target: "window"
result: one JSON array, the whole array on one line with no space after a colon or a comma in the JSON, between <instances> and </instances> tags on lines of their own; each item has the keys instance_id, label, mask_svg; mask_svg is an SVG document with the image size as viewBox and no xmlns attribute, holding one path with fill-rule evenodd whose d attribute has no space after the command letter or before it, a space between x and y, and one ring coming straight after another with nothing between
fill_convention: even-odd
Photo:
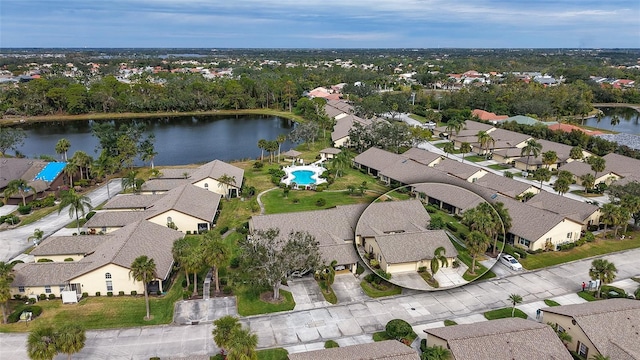
<instances>
[{"instance_id":1,"label":"window","mask_svg":"<svg viewBox=\"0 0 640 360\"><path fill-rule=\"evenodd\" d=\"M102 232L105 233L107 232L107 227L105 226L104 225L101 229Z\"/></svg>"},{"instance_id":2,"label":"window","mask_svg":"<svg viewBox=\"0 0 640 360\"><path fill-rule=\"evenodd\" d=\"M45 285L45 293L50 294L51 292L51 287L47 285L46 287Z\"/></svg>"},{"instance_id":3,"label":"window","mask_svg":"<svg viewBox=\"0 0 640 360\"><path fill-rule=\"evenodd\" d=\"M558 333L561 333L565 332L565 329L560 325L556 323Z\"/></svg>"},{"instance_id":4,"label":"window","mask_svg":"<svg viewBox=\"0 0 640 360\"><path fill-rule=\"evenodd\" d=\"M112 292L113 291L113 287L112 282L111 280L107 280L106 283L106 287L108 292Z\"/></svg>"},{"instance_id":5,"label":"window","mask_svg":"<svg viewBox=\"0 0 640 360\"><path fill-rule=\"evenodd\" d=\"M59 287L59 291L61 292L64 291L65 287L64 285L60 285Z\"/></svg>"},{"instance_id":6,"label":"window","mask_svg":"<svg viewBox=\"0 0 640 360\"><path fill-rule=\"evenodd\" d=\"M209 186L208 183L204 183L204 188L208 190Z\"/></svg>"},{"instance_id":7,"label":"window","mask_svg":"<svg viewBox=\"0 0 640 360\"><path fill-rule=\"evenodd\" d=\"M111 279L112 277L113 276L109 273L106 273L105 275L105 279Z\"/></svg>"},{"instance_id":8,"label":"window","mask_svg":"<svg viewBox=\"0 0 640 360\"><path fill-rule=\"evenodd\" d=\"M167 217L167 223L172 223L173 221L172 222L172 217L168 216L170 217Z\"/></svg>"},{"instance_id":9,"label":"window","mask_svg":"<svg viewBox=\"0 0 640 360\"><path fill-rule=\"evenodd\" d=\"M577 351L578 355L583 356L581 357L587 358L588 356L588 347L584 344L579 341L578 342L577 347Z\"/></svg>"},{"instance_id":10,"label":"window","mask_svg":"<svg viewBox=\"0 0 640 360\"><path fill-rule=\"evenodd\" d=\"M25 291L25 287L23 286L18 286L18 291L22 293L26 292Z\"/></svg>"},{"instance_id":11,"label":"window","mask_svg":"<svg viewBox=\"0 0 640 360\"><path fill-rule=\"evenodd\" d=\"M520 238L519 241L520 244L525 246L528 247L529 247L531 242L530 241L526 239Z\"/></svg>"},{"instance_id":12,"label":"window","mask_svg":"<svg viewBox=\"0 0 640 360\"><path fill-rule=\"evenodd\" d=\"M572 233L570 232L568 233L567 234L567 239L571 239L572 237Z\"/></svg>"}]
</instances>

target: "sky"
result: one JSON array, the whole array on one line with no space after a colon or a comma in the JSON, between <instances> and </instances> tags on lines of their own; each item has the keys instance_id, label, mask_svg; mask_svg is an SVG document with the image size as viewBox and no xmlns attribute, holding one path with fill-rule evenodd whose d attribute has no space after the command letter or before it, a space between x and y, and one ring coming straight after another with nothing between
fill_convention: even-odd
<instances>
[{"instance_id":1,"label":"sky","mask_svg":"<svg viewBox=\"0 0 640 360\"><path fill-rule=\"evenodd\" d=\"M640 48L640 0L339 0L21 0L0 0L0 48L23 47L126 48L351 48Z\"/></svg>"}]
</instances>

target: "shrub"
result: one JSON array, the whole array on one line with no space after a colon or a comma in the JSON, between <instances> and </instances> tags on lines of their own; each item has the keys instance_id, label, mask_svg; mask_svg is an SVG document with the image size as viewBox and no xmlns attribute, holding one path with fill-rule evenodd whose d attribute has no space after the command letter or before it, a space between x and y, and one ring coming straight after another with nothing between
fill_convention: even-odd
<instances>
[{"instance_id":1,"label":"shrub","mask_svg":"<svg viewBox=\"0 0 640 360\"><path fill-rule=\"evenodd\" d=\"M364 274L365 268L359 263L357 264L356 273L357 275L361 275L363 272Z\"/></svg>"},{"instance_id":2,"label":"shrub","mask_svg":"<svg viewBox=\"0 0 640 360\"><path fill-rule=\"evenodd\" d=\"M113 292L109 291L108 293L107 291L107 296L110 297L114 296L113 295Z\"/></svg>"},{"instance_id":3,"label":"shrub","mask_svg":"<svg viewBox=\"0 0 640 360\"><path fill-rule=\"evenodd\" d=\"M514 248L514 252L518 254L522 259L526 258L528 254L527 254L526 250L518 248Z\"/></svg>"},{"instance_id":4,"label":"shrub","mask_svg":"<svg viewBox=\"0 0 640 360\"><path fill-rule=\"evenodd\" d=\"M233 257L230 261L230 267L233 268L238 268L240 264L240 258L238 257Z\"/></svg>"},{"instance_id":5,"label":"shrub","mask_svg":"<svg viewBox=\"0 0 640 360\"><path fill-rule=\"evenodd\" d=\"M49 300L53 300L57 297L53 294L49 294L48 297Z\"/></svg>"},{"instance_id":6,"label":"shrub","mask_svg":"<svg viewBox=\"0 0 640 360\"><path fill-rule=\"evenodd\" d=\"M410 324L405 321L401 319L393 319L386 324L385 330L388 336L395 339L400 339L405 338L409 336L414 332Z\"/></svg>"},{"instance_id":7,"label":"shrub","mask_svg":"<svg viewBox=\"0 0 640 360\"><path fill-rule=\"evenodd\" d=\"M229 229L229 227L227 226L223 226L225 227L220 228L219 233L222 235L226 233Z\"/></svg>"},{"instance_id":8,"label":"shrub","mask_svg":"<svg viewBox=\"0 0 640 360\"><path fill-rule=\"evenodd\" d=\"M591 231L587 231L582 237L586 242L591 242L595 241L595 237L593 233Z\"/></svg>"},{"instance_id":9,"label":"shrub","mask_svg":"<svg viewBox=\"0 0 640 360\"><path fill-rule=\"evenodd\" d=\"M372 283L374 281L375 277L375 275L370 273L371 274L367 274L364 278L365 281L369 283Z\"/></svg>"},{"instance_id":10,"label":"shrub","mask_svg":"<svg viewBox=\"0 0 640 360\"><path fill-rule=\"evenodd\" d=\"M87 221L91 219L96 213L95 211L91 211L85 215L85 218Z\"/></svg>"},{"instance_id":11,"label":"shrub","mask_svg":"<svg viewBox=\"0 0 640 360\"><path fill-rule=\"evenodd\" d=\"M24 261L20 260L15 260L10 263L12 266L16 266L15 265L20 263L24 263Z\"/></svg>"},{"instance_id":12,"label":"shrub","mask_svg":"<svg viewBox=\"0 0 640 360\"><path fill-rule=\"evenodd\" d=\"M371 259L373 260L370 260L370 263L371 267L376 268L380 267L379 266L379 261L375 259Z\"/></svg>"},{"instance_id":13,"label":"shrub","mask_svg":"<svg viewBox=\"0 0 640 360\"><path fill-rule=\"evenodd\" d=\"M7 319L8 323L15 323L19 321L20 317L23 312L31 312L32 314L32 319L36 318L42 314L42 309L40 306L30 305L26 306L23 305L19 306L9 315Z\"/></svg>"},{"instance_id":14,"label":"shrub","mask_svg":"<svg viewBox=\"0 0 640 360\"><path fill-rule=\"evenodd\" d=\"M452 326L457 325L457 322L453 321L454 320L445 319L444 321L444 325L447 326Z\"/></svg>"},{"instance_id":15,"label":"shrub","mask_svg":"<svg viewBox=\"0 0 640 360\"><path fill-rule=\"evenodd\" d=\"M88 297L88 293L87 292L83 292L82 294L82 298L87 298Z\"/></svg>"},{"instance_id":16,"label":"shrub","mask_svg":"<svg viewBox=\"0 0 640 360\"><path fill-rule=\"evenodd\" d=\"M191 231L189 230L187 230L186 233L186 235L191 235Z\"/></svg>"},{"instance_id":17,"label":"shrub","mask_svg":"<svg viewBox=\"0 0 640 360\"><path fill-rule=\"evenodd\" d=\"M136 296L137 295L137 291L133 290L132 292L131 290L131 296Z\"/></svg>"},{"instance_id":18,"label":"shrub","mask_svg":"<svg viewBox=\"0 0 640 360\"><path fill-rule=\"evenodd\" d=\"M73 258L69 257L70 258L65 258L64 261L67 262L73 262L74 260Z\"/></svg>"},{"instance_id":19,"label":"shrub","mask_svg":"<svg viewBox=\"0 0 640 360\"><path fill-rule=\"evenodd\" d=\"M96 297L100 297L101 296L101 292L96 292L95 295Z\"/></svg>"},{"instance_id":20,"label":"shrub","mask_svg":"<svg viewBox=\"0 0 640 360\"><path fill-rule=\"evenodd\" d=\"M315 205L321 207L326 205L326 200L323 198L318 198L316 201Z\"/></svg>"},{"instance_id":21,"label":"shrub","mask_svg":"<svg viewBox=\"0 0 640 360\"><path fill-rule=\"evenodd\" d=\"M123 291L119 291L119 296L124 296L125 294L125 292Z\"/></svg>"},{"instance_id":22,"label":"shrub","mask_svg":"<svg viewBox=\"0 0 640 360\"><path fill-rule=\"evenodd\" d=\"M39 296L39 300L45 300L47 299L47 295L43 293L44 294L40 294Z\"/></svg>"},{"instance_id":23,"label":"shrub","mask_svg":"<svg viewBox=\"0 0 640 360\"><path fill-rule=\"evenodd\" d=\"M339 345L336 341L332 340L327 340L324 345L324 348L335 348L339 347Z\"/></svg>"},{"instance_id":24,"label":"shrub","mask_svg":"<svg viewBox=\"0 0 640 360\"><path fill-rule=\"evenodd\" d=\"M49 262L53 262L53 260L45 258L40 258L42 259L38 259L37 262L40 263Z\"/></svg>"},{"instance_id":25,"label":"shrub","mask_svg":"<svg viewBox=\"0 0 640 360\"><path fill-rule=\"evenodd\" d=\"M23 297L19 294L16 294L13 296L15 300L21 300L22 298Z\"/></svg>"},{"instance_id":26,"label":"shrub","mask_svg":"<svg viewBox=\"0 0 640 360\"><path fill-rule=\"evenodd\" d=\"M32 206L28 204L26 205L19 205L18 207L18 211L21 215L25 215L30 213L32 209L31 207Z\"/></svg>"},{"instance_id":27,"label":"shrub","mask_svg":"<svg viewBox=\"0 0 640 360\"><path fill-rule=\"evenodd\" d=\"M7 215L0 217L0 219L1 219L5 220L2 222L12 225L16 225L20 223L20 220L18 216L14 215Z\"/></svg>"},{"instance_id":28,"label":"shrub","mask_svg":"<svg viewBox=\"0 0 640 360\"><path fill-rule=\"evenodd\" d=\"M426 270L426 266L422 266L418 268L418 272L420 273L424 273Z\"/></svg>"},{"instance_id":29,"label":"shrub","mask_svg":"<svg viewBox=\"0 0 640 360\"><path fill-rule=\"evenodd\" d=\"M601 288L601 297L606 299L611 298L626 298L627 296L626 292L623 289L608 285L603 285Z\"/></svg>"},{"instance_id":30,"label":"shrub","mask_svg":"<svg viewBox=\"0 0 640 360\"><path fill-rule=\"evenodd\" d=\"M383 271L385 270L380 269L376 271L377 274L384 279L387 280L391 279L392 275L393 274Z\"/></svg>"},{"instance_id":31,"label":"shrub","mask_svg":"<svg viewBox=\"0 0 640 360\"><path fill-rule=\"evenodd\" d=\"M455 259L452 263L452 267L455 268L459 268L460 264L461 263L457 260L459 259Z\"/></svg>"},{"instance_id":32,"label":"shrub","mask_svg":"<svg viewBox=\"0 0 640 360\"><path fill-rule=\"evenodd\" d=\"M255 163L254 161L253 167L254 169L259 170L263 168L264 167L264 163L261 161L256 161Z\"/></svg>"},{"instance_id":33,"label":"shrub","mask_svg":"<svg viewBox=\"0 0 640 360\"><path fill-rule=\"evenodd\" d=\"M438 208L436 206L432 205L429 205L425 206L425 207L428 213L434 213L438 211Z\"/></svg>"},{"instance_id":34,"label":"shrub","mask_svg":"<svg viewBox=\"0 0 640 360\"><path fill-rule=\"evenodd\" d=\"M431 230L443 229L446 226L444 221L441 217L437 216L432 216L428 228Z\"/></svg>"},{"instance_id":35,"label":"shrub","mask_svg":"<svg viewBox=\"0 0 640 360\"><path fill-rule=\"evenodd\" d=\"M451 231L456 232L457 232L457 228L453 223L448 222L445 226Z\"/></svg>"}]
</instances>

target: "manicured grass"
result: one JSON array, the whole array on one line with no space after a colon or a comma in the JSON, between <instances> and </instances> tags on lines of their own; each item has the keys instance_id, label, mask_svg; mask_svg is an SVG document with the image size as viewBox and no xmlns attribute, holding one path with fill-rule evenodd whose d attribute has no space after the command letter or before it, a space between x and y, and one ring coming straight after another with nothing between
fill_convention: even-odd
<instances>
[{"instance_id":1,"label":"manicured grass","mask_svg":"<svg viewBox=\"0 0 640 360\"><path fill-rule=\"evenodd\" d=\"M77 227L78 220L77 222L74 218L73 221L64 228L71 229L77 229L78 225ZM87 221L84 217L79 219L80 227L81 229ZM82 232L82 229L81 230Z\"/></svg>"},{"instance_id":2,"label":"manicured grass","mask_svg":"<svg viewBox=\"0 0 640 360\"><path fill-rule=\"evenodd\" d=\"M431 276L432 275L428 272L426 271L424 272L419 272L419 274L428 285L434 288L439 288L439 284L437 280Z\"/></svg>"},{"instance_id":3,"label":"manicured grass","mask_svg":"<svg viewBox=\"0 0 640 360\"><path fill-rule=\"evenodd\" d=\"M575 194L582 197L599 197L603 196L603 194L591 193L586 193L582 190L572 190L574 191L570 191L570 193Z\"/></svg>"},{"instance_id":4,"label":"manicured grass","mask_svg":"<svg viewBox=\"0 0 640 360\"><path fill-rule=\"evenodd\" d=\"M591 292L583 291L581 291L577 293L578 296L585 300L590 302L593 301L600 300L594 296Z\"/></svg>"},{"instance_id":5,"label":"manicured grass","mask_svg":"<svg viewBox=\"0 0 640 360\"><path fill-rule=\"evenodd\" d=\"M252 288L253 289L244 289L236 292L237 300L238 315L245 316L270 313L293 310L295 303L292 294L289 292L284 290L280 290L280 295L283 302L277 303L271 303L265 302L260 299L260 294Z\"/></svg>"},{"instance_id":6,"label":"manicured grass","mask_svg":"<svg viewBox=\"0 0 640 360\"><path fill-rule=\"evenodd\" d=\"M625 250L632 249L640 247L640 231L633 231L632 235L623 240L611 240L598 237L596 241L590 243L586 243L581 246L565 251L559 251L545 252L537 254L530 254L524 259L519 260L523 267L530 270L537 269L595 256Z\"/></svg>"},{"instance_id":7,"label":"manicured grass","mask_svg":"<svg viewBox=\"0 0 640 360\"><path fill-rule=\"evenodd\" d=\"M369 297L376 298L388 296L398 295L402 293L402 288L392 284L388 284L387 289L383 290L379 290L372 287L368 282L363 280L360 284L363 290Z\"/></svg>"},{"instance_id":8,"label":"manicured grass","mask_svg":"<svg viewBox=\"0 0 640 360\"><path fill-rule=\"evenodd\" d=\"M427 121L428 120L424 117L416 114L409 114L409 116L410 118L420 122L421 123L426 123Z\"/></svg>"},{"instance_id":9,"label":"manicured grass","mask_svg":"<svg viewBox=\"0 0 640 360\"><path fill-rule=\"evenodd\" d=\"M328 290L327 292L327 288L324 283L324 282L319 281L318 284L321 290L321 292L326 301L332 304L336 304L338 301L337 297L331 286L328 286Z\"/></svg>"},{"instance_id":10,"label":"manicured grass","mask_svg":"<svg viewBox=\"0 0 640 360\"><path fill-rule=\"evenodd\" d=\"M19 225L21 226L25 226L35 222L48 215L59 210L57 206L52 207L48 207L39 209L33 211L29 214L25 216L20 216L21 221ZM13 214L19 214L16 210Z\"/></svg>"},{"instance_id":11,"label":"manicured grass","mask_svg":"<svg viewBox=\"0 0 640 360\"><path fill-rule=\"evenodd\" d=\"M286 349L282 348L273 348L275 349L270 349L260 350L256 352L258 360L287 360L288 358L288 352Z\"/></svg>"},{"instance_id":12,"label":"manicured grass","mask_svg":"<svg viewBox=\"0 0 640 360\"><path fill-rule=\"evenodd\" d=\"M28 328L25 323L4 324L0 325L0 332L25 332L38 325L58 325L66 323L80 324L87 329L99 329L122 328L151 325L167 324L173 322L174 302L181 299L182 293L181 283L184 276L178 276L174 285L164 297L150 297L150 312L153 318L148 321L143 320L146 314L144 296L140 295L136 296L90 297L82 300L77 304L67 304L63 305L60 299L40 301L36 304L44 309L42 315L29 323Z\"/></svg>"},{"instance_id":13,"label":"manicured grass","mask_svg":"<svg viewBox=\"0 0 640 360\"><path fill-rule=\"evenodd\" d=\"M375 332L372 336L374 342L377 342L389 340L393 340L393 338L389 337L386 331L382 331L378 332Z\"/></svg>"},{"instance_id":14,"label":"manicured grass","mask_svg":"<svg viewBox=\"0 0 640 360\"><path fill-rule=\"evenodd\" d=\"M471 156L466 156L465 159L471 162L480 162L488 160L483 156L479 155L473 155Z\"/></svg>"},{"instance_id":15,"label":"manicured grass","mask_svg":"<svg viewBox=\"0 0 640 360\"><path fill-rule=\"evenodd\" d=\"M378 196L369 192L362 196L349 195L346 191L342 192L318 192L307 190L291 190L285 199L282 189L277 189L266 194L261 198L265 206L265 214L271 214L293 212L326 209L334 207L337 205L344 205L362 203L370 203ZM325 204L322 207L315 204L321 198L325 200Z\"/></svg>"},{"instance_id":16,"label":"manicured grass","mask_svg":"<svg viewBox=\"0 0 640 360\"><path fill-rule=\"evenodd\" d=\"M471 275L468 269L463 275L463 279L467 281L482 280L493 278L497 275L489 270L483 265L479 261L479 257L476 261L476 275ZM468 253L466 249L456 242L452 240L452 243L458 252L458 259L470 268L472 264L472 257Z\"/></svg>"},{"instance_id":17,"label":"manicured grass","mask_svg":"<svg viewBox=\"0 0 640 360\"><path fill-rule=\"evenodd\" d=\"M444 321L444 325L447 326L451 326L458 325L457 322L453 321L454 320L445 319Z\"/></svg>"},{"instance_id":18,"label":"manicured grass","mask_svg":"<svg viewBox=\"0 0 640 360\"><path fill-rule=\"evenodd\" d=\"M487 166L490 168L496 170L502 170L511 169L512 167L507 165L501 164L492 164Z\"/></svg>"},{"instance_id":19,"label":"manicured grass","mask_svg":"<svg viewBox=\"0 0 640 360\"><path fill-rule=\"evenodd\" d=\"M335 348L340 347L338 343L336 341L332 340L327 340L324 345L324 348Z\"/></svg>"},{"instance_id":20,"label":"manicured grass","mask_svg":"<svg viewBox=\"0 0 640 360\"><path fill-rule=\"evenodd\" d=\"M506 318L512 318L512 308L510 307L508 308L504 308L488 311L484 313L485 319L492 320ZM528 315L516 307L514 316L526 319L528 318Z\"/></svg>"},{"instance_id":21,"label":"manicured grass","mask_svg":"<svg viewBox=\"0 0 640 360\"><path fill-rule=\"evenodd\" d=\"M561 305L557 302L553 300L549 299L545 299L544 302L547 306L552 307L556 306L560 306Z\"/></svg>"}]
</instances>

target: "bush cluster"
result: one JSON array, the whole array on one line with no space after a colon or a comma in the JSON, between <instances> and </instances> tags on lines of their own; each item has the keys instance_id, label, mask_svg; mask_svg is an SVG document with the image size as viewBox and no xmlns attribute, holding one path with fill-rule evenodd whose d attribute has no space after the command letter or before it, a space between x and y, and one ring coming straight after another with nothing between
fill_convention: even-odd
<instances>
[{"instance_id":1,"label":"bush cluster","mask_svg":"<svg viewBox=\"0 0 640 360\"><path fill-rule=\"evenodd\" d=\"M32 209L31 207L32 206L28 204L26 205L19 205L18 207L18 211L21 215L25 215L30 213Z\"/></svg>"},{"instance_id":2,"label":"bush cluster","mask_svg":"<svg viewBox=\"0 0 640 360\"><path fill-rule=\"evenodd\" d=\"M8 317L8 323L15 323L19 321L20 317L23 312L31 312L32 314L32 319L34 319L39 316L40 316L42 312L42 308L40 306L30 305L21 305L16 308Z\"/></svg>"},{"instance_id":3,"label":"bush cluster","mask_svg":"<svg viewBox=\"0 0 640 360\"><path fill-rule=\"evenodd\" d=\"M20 223L20 220L18 216L10 214L11 215L8 215L0 216L0 224L5 223L12 225L16 225Z\"/></svg>"}]
</instances>

